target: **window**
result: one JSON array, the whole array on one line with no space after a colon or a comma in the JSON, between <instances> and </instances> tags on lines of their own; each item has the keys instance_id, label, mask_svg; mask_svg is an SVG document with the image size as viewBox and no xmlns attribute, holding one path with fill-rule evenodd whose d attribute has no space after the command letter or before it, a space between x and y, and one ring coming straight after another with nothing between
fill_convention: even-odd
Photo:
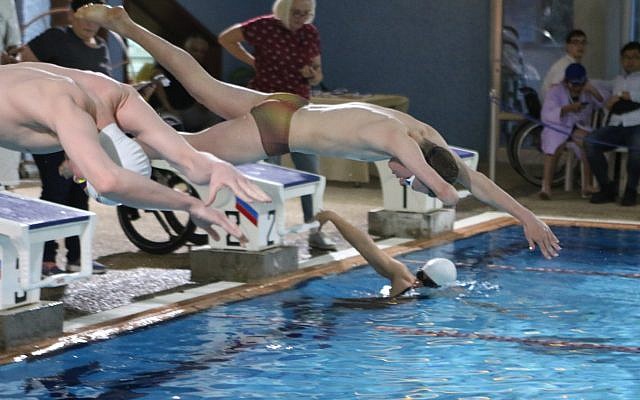
<instances>
[{"instance_id":1,"label":"window","mask_svg":"<svg viewBox=\"0 0 640 400\"><path fill-rule=\"evenodd\" d=\"M563 46L565 37L573 27L573 1L559 0L506 0L504 3L504 24L513 28L519 33L519 39L522 44L531 44L557 46Z\"/></svg>"},{"instance_id":2,"label":"window","mask_svg":"<svg viewBox=\"0 0 640 400\"><path fill-rule=\"evenodd\" d=\"M148 80L152 77L145 76L145 71L149 68L155 64L155 61L151 55L136 42L129 40L128 43L128 58L129 56L128 74L132 81Z\"/></svg>"}]
</instances>

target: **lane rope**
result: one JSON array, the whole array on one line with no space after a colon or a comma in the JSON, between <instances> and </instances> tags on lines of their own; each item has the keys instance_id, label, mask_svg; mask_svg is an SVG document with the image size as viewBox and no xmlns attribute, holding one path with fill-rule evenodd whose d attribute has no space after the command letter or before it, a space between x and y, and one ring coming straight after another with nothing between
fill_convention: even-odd
<instances>
[{"instance_id":1,"label":"lane rope","mask_svg":"<svg viewBox=\"0 0 640 400\"><path fill-rule=\"evenodd\" d=\"M491 269L512 271L519 272L555 273L562 274L584 275L593 276L610 276L633 279L640 279L640 273L629 273L605 271L585 271L572 269L560 268L532 267L525 266L523 267L518 267L506 265L492 264L487 264L486 267ZM401 260L401 262L413 264L418 264L423 265L428 261L416 260ZM456 262L456 267L471 267L475 265L470 263Z\"/></svg>"},{"instance_id":2,"label":"lane rope","mask_svg":"<svg viewBox=\"0 0 640 400\"><path fill-rule=\"evenodd\" d=\"M488 341L515 343L533 346L539 346L567 350L590 350L616 352L631 353L640 353L640 346L627 346L563 340L554 339L526 338L488 334L473 332L468 333L454 330L427 330L416 328L408 328L382 325L374 327L378 330L409 335L435 337L460 338L473 340L476 339Z\"/></svg>"}]
</instances>

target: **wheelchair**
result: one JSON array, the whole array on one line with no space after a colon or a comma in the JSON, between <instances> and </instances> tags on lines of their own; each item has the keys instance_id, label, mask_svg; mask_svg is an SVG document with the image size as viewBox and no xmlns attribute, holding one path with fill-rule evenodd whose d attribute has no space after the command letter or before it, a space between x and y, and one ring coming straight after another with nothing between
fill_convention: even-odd
<instances>
[{"instance_id":1,"label":"wheelchair","mask_svg":"<svg viewBox=\"0 0 640 400\"><path fill-rule=\"evenodd\" d=\"M541 148L541 135L543 127L540 123L526 120L518 124L509 138L507 152L509 162L512 167L518 174L528 182L536 186L542 186L543 172L544 154ZM569 158L564 151L558 159L556 171L553 176L552 186L561 186L564 182L567 168L577 168L577 160L572 161L572 165L568 165Z\"/></svg>"},{"instance_id":2,"label":"wheelchair","mask_svg":"<svg viewBox=\"0 0 640 400\"><path fill-rule=\"evenodd\" d=\"M117 208L117 215L120 226L128 239L139 249L152 254L168 254L187 244L202 245L208 243L208 235L204 233L199 233L196 226L189 218L188 213L176 211L137 209L120 204ZM151 179L174 190L182 192L194 197L200 198L195 188L172 171L164 169L153 167L151 173ZM177 130L182 130L182 123L178 117L160 112L159 114L165 122Z\"/></svg>"},{"instance_id":3,"label":"wheelchair","mask_svg":"<svg viewBox=\"0 0 640 400\"><path fill-rule=\"evenodd\" d=\"M525 98L531 119L527 119L517 125L509 137L507 152L509 162L516 172L528 182L539 187L542 183L544 156L541 147L541 135L543 127L539 119L540 107L534 89L522 88L531 91L525 94ZM568 168L573 169L579 168L579 159L569 156L566 150L559 157L551 186L561 186L564 182L566 176L572 176L566 173ZM606 115L603 110L595 110L591 118L591 127L595 129L605 124ZM573 174L574 177L580 174Z\"/></svg>"},{"instance_id":4,"label":"wheelchair","mask_svg":"<svg viewBox=\"0 0 640 400\"><path fill-rule=\"evenodd\" d=\"M188 213L176 211L138 209L120 204L117 208L118 221L127 238L139 249L152 254L168 254L189 243L196 245L205 245L208 241L208 235L204 233L198 233L195 225L189 218ZM151 174L151 179L174 190L182 192L194 197L199 198L197 191L187 182L171 171L153 167Z\"/></svg>"}]
</instances>

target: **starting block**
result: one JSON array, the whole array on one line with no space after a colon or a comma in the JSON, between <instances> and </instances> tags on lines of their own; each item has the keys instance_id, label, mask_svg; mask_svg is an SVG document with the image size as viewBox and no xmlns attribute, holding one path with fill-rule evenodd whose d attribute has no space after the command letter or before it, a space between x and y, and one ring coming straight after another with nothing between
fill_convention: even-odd
<instances>
[{"instance_id":1,"label":"starting block","mask_svg":"<svg viewBox=\"0 0 640 400\"><path fill-rule=\"evenodd\" d=\"M442 208L442 202L438 199L399 184L398 179L391 171L388 166L388 161L376 161L375 164L378 170L383 193L383 201L384 209L394 211L419 212L421 213L428 212ZM456 153L470 169L476 170L479 156L476 151L450 146L450 149ZM467 197L470 193L466 190L461 190L459 193L460 198Z\"/></svg>"},{"instance_id":2,"label":"starting block","mask_svg":"<svg viewBox=\"0 0 640 400\"><path fill-rule=\"evenodd\" d=\"M191 276L195 282L230 281L249 282L293 271L298 268L298 250L296 246L283 246L283 238L287 233L304 231L319 226L317 222L286 227L285 204L286 200L310 194L313 198L314 214L321 210L326 181L324 177L263 162L235 166L247 177L271 197L272 201L268 203L247 203L238 198L227 188L218 192L212 206L222 211L239 226L248 239L244 247L234 238L218 227L213 227L221 238L220 242L209 238L209 245L194 249L190 252ZM153 160L152 165L156 168L169 170L177 174L186 181L188 180L162 160ZM201 199L209 196L209 186L193 185Z\"/></svg>"},{"instance_id":3,"label":"starting block","mask_svg":"<svg viewBox=\"0 0 640 400\"><path fill-rule=\"evenodd\" d=\"M383 195L383 209L369 212L368 218L370 234L379 236L428 237L433 234L452 229L455 214L443 208L442 202L438 199L399 184L398 179L391 171L386 160L375 162L379 174ZM450 146L450 149L456 153L469 168L476 170L478 165L478 152L463 148ZM471 193L467 190L458 191L460 199L466 197Z\"/></svg>"},{"instance_id":4,"label":"starting block","mask_svg":"<svg viewBox=\"0 0 640 400\"><path fill-rule=\"evenodd\" d=\"M288 233L305 231L318 226L318 222L296 225L287 228L284 208L286 200L310 194L313 198L314 215L322 209L322 202L326 181L324 177L263 162L241 165L237 167L243 174L249 178L271 197L272 201L268 203L255 203L249 204L235 197L227 200L224 204L218 205L222 211L237 223L250 241L246 245L246 250L258 251L281 245L283 237ZM226 234L227 240L217 241L210 241L211 247L221 249L242 249L241 245L220 229L216 228L221 235Z\"/></svg>"},{"instance_id":5,"label":"starting block","mask_svg":"<svg viewBox=\"0 0 640 400\"><path fill-rule=\"evenodd\" d=\"M95 223L95 214L90 212L8 192L2 191L0 195L0 249L1 253L0 276L0 310L34 303L40 301L40 288L63 285L79 278L91 276L92 272L91 249ZM58 274L42 279L42 260L45 241L76 235L80 237L81 253L81 272Z\"/></svg>"},{"instance_id":6,"label":"starting block","mask_svg":"<svg viewBox=\"0 0 640 400\"><path fill-rule=\"evenodd\" d=\"M210 239L209 244L212 249L259 251L282 245L284 236L289 233L305 231L319 226L317 222L286 227L285 208L286 200L310 194L313 198L314 215L322 209L322 201L326 183L326 177L262 162L243 164L235 167L271 197L272 201L268 203L247 203L233 195L229 189L221 190L217 195L213 207L222 211L239 226L249 240L244 247L234 238L218 227L213 227L222 238L219 242ZM156 168L169 170L188 180L163 160L153 160L152 165ZM209 186L193 185L201 198L207 198L209 193Z\"/></svg>"}]
</instances>

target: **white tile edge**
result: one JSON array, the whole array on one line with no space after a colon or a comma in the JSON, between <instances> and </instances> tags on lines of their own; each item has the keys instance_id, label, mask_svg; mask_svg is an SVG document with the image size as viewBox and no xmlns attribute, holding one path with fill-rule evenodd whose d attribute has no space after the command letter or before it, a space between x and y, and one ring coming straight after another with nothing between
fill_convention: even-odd
<instances>
[{"instance_id":1,"label":"white tile edge","mask_svg":"<svg viewBox=\"0 0 640 400\"><path fill-rule=\"evenodd\" d=\"M244 283L240 282L222 281L187 289L181 292L175 292L153 297L147 299L108 310L64 321L63 326L63 332L69 332L84 328L88 326L109 321L118 318L130 316L138 313L152 310L156 308L175 303L179 301L189 300L201 296L244 285Z\"/></svg>"}]
</instances>

